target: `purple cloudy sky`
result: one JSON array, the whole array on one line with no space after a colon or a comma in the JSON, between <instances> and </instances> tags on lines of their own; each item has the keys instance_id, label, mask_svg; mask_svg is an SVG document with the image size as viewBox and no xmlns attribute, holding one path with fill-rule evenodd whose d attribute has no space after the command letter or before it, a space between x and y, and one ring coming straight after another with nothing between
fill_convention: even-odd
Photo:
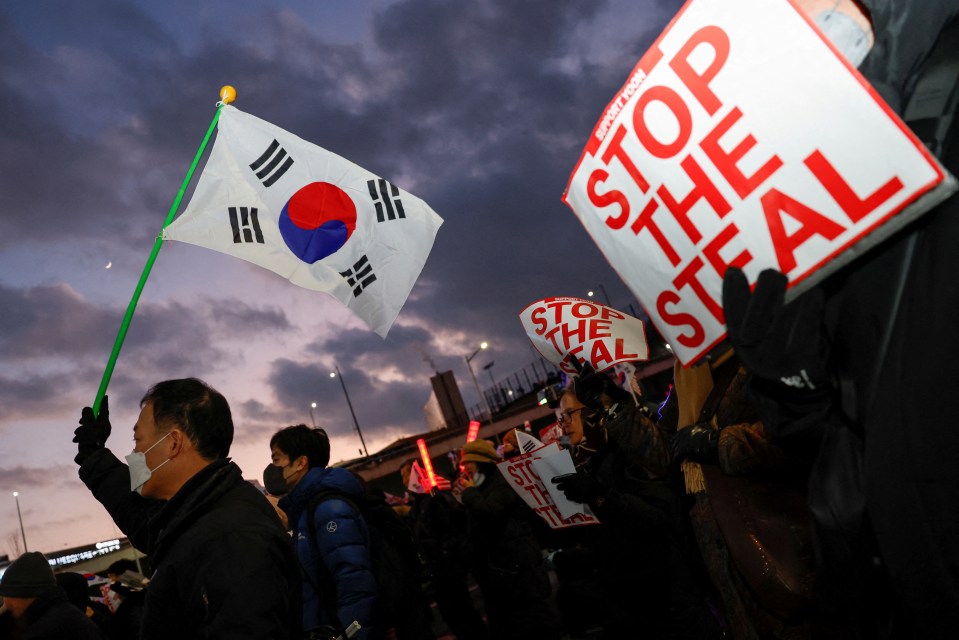
<instances>
[{"instance_id":1,"label":"purple cloudy sky","mask_svg":"<svg viewBox=\"0 0 959 640\"><path fill-rule=\"evenodd\" d=\"M425 428L422 410L433 370L453 370L468 405L479 402L462 357L486 339L493 346L473 363L495 362L494 377L504 377L535 359L516 314L533 300L556 295L582 296L602 284L617 308L635 302L560 197L591 128L636 61L680 6L679 0L472 0L332 0L279 3L265 0L135 2L120 0L13 0L0 9L0 438L0 554L9 551L19 531L12 491L19 491L29 548L46 552L116 536L111 520L77 479L71 436L82 407L92 402L123 313L171 201L213 113L220 85L237 86L239 107L347 158L425 199L445 220L425 269L385 342L330 297L297 288L270 272L193 245L166 243L148 281L109 390L114 429L109 445L120 457L130 451L140 396L156 380L193 375L204 379L228 396L238 428L232 453L249 478L257 478L268 461L268 437L279 427L309 420L309 403L318 402L317 419L333 436L333 460L353 457L358 444L341 388L327 375L336 363L343 373L370 451Z\"/></svg>"}]
</instances>

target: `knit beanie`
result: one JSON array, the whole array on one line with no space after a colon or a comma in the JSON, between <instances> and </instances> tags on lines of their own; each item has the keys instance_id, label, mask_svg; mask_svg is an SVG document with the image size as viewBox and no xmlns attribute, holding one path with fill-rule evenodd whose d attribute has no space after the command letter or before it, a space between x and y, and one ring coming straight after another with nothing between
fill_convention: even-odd
<instances>
[{"instance_id":1,"label":"knit beanie","mask_svg":"<svg viewBox=\"0 0 959 640\"><path fill-rule=\"evenodd\" d=\"M6 597L29 598L38 596L48 590L57 586L53 572L46 558L40 552L26 552L19 557L7 568L0 581L0 596Z\"/></svg>"},{"instance_id":2,"label":"knit beanie","mask_svg":"<svg viewBox=\"0 0 959 640\"><path fill-rule=\"evenodd\" d=\"M493 444L489 441L480 439L466 444L462 450L462 462L473 462L494 464L500 462L500 459Z\"/></svg>"}]
</instances>

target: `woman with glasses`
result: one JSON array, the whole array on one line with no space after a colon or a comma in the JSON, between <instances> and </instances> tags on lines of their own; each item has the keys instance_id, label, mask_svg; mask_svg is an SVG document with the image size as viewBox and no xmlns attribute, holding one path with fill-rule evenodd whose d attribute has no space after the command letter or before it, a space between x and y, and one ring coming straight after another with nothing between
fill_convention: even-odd
<instances>
[{"instance_id":1,"label":"woman with glasses","mask_svg":"<svg viewBox=\"0 0 959 640\"><path fill-rule=\"evenodd\" d=\"M629 394L606 373L596 373L588 368L568 386L560 400L559 421L569 439L577 473L553 479L569 500L589 505L602 523L590 540L598 574L601 614L606 637L720 638L719 624L706 607L684 531L681 502L666 480L670 460L667 439L638 409Z\"/></svg>"}]
</instances>

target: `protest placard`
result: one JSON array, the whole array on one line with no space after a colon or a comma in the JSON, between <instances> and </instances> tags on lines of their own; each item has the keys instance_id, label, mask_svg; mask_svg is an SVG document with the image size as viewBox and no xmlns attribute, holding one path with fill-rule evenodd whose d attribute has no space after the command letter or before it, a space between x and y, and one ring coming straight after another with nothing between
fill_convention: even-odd
<instances>
[{"instance_id":1,"label":"protest placard","mask_svg":"<svg viewBox=\"0 0 959 640\"><path fill-rule=\"evenodd\" d=\"M549 444L553 442L558 442L565 432L558 422L555 422L550 425L539 430L539 437L543 444Z\"/></svg>"},{"instance_id":2,"label":"protest placard","mask_svg":"<svg viewBox=\"0 0 959 640\"><path fill-rule=\"evenodd\" d=\"M575 466L569 450L561 449L532 459L531 465L541 479L562 517L567 519L582 514L594 516L588 505L568 500L565 495L552 481L555 477L576 473Z\"/></svg>"},{"instance_id":3,"label":"protest placard","mask_svg":"<svg viewBox=\"0 0 959 640\"><path fill-rule=\"evenodd\" d=\"M532 303L519 314L526 332L537 351L567 374L576 375L578 370L568 361L568 356L576 357L580 362L590 363L595 370L602 371L622 362L648 360L649 354L644 325L641 320L601 304L573 297L551 297Z\"/></svg>"},{"instance_id":4,"label":"protest placard","mask_svg":"<svg viewBox=\"0 0 959 640\"><path fill-rule=\"evenodd\" d=\"M599 120L573 173L563 198L643 306L682 363L695 362L726 336L721 300L722 278L728 266L741 267L752 284L763 269L774 268L787 275L793 297L949 196L956 183L862 77L839 54L792 2L689 0L636 66Z\"/></svg>"},{"instance_id":5,"label":"protest placard","mask_svg":"<svg viewBox=\"0 0 959 640\"><path fill-rule=\"evenodd\" d=\"M567 519L563 517L549 491L533 465L535 459L553 455L563 451L556 442L535 451L511 458L497 464L497 467L509 484L531 509L552 528L556 529L595 524L600 521L585 506L584 513L576 513Z\"/></svg>"}]
</instances>

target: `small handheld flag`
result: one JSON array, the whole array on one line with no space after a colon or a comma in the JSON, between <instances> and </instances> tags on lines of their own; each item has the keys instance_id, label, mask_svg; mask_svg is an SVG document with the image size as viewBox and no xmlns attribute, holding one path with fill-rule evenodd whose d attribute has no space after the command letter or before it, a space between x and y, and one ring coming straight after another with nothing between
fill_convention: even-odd
<instances>
[{"instance_id":1,"label":"small handheld flag","mask_svg":"<svg viewBox=\"0 0 959 640\"><path fill-rule=\"evenodd\" d=\"M421 466L418 462L414 460L411 467L410 479L407 486L408 490L418 494L430 493L434 487L439 490L444 491L451 490L452 486L451 482L447 479L434 472L431 477L429 472Z\"/></svg>"},{"instance_id":2,"label":"small handheld flag","mask_svg":"<svg viewBox=\"0 0 959 640\"><path fill-rule=\"evenodd\" d=\"M524 431L517 429L516 434L517 442L523 453L530 453L533 451L542 447L544 443L538 440Z\"/></svg>"},{"instance_id":3,"label":"small handheld flag","mask_svg":"<svg viewBox=\"0 0 959 640\"><path fill-rule=\"evenodd\" d=\"M228 105L221 107L217 138L188 208L163 232L163 238L199 245L249 261L275 272L299 286L328 293L348 307L374 331L384 338L407 298L426 261L442 220L424 201L347 160L260 119Z\"/></svg>"}]
</instances>

